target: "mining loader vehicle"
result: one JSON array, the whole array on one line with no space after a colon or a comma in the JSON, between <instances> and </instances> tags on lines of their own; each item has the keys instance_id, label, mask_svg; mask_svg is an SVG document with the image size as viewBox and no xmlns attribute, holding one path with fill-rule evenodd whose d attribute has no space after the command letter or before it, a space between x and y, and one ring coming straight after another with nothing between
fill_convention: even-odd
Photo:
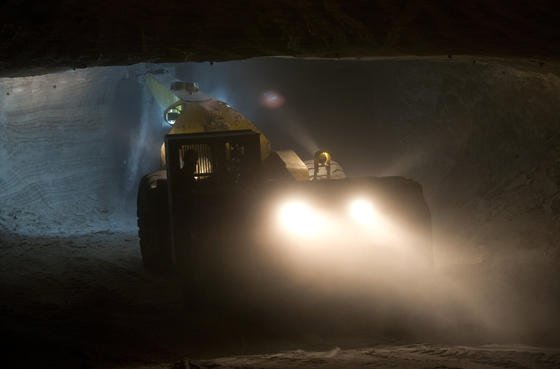
<instances>
[{"instance_id":1,"label":"mining loader vehicle","mask_svg":"<svg viewBox=\"0 0 560 369\"><path fill-rule=\"evenodd\" d=\"M424 199L421 185L412 180L400 177L347 177L328 151L317 151L312 159L304 161L292 150L272 151L270 142L256 126L226 103L209 97L200 91L197 84L162 78L149 75L148 83L155 95L167 91L173 96L164 112L164 120L171 126L161 149L161 170L144 176L140 181L137 202L139 237L144 268L151 273L180 275L187 287L203 289L209 294L229 288L246 294L250 286L262 282L267 285L261 291L272 291L299 280L307 282L333 280L329 287L359 279L401 274L430 267L433 256L430 212Z\"/></svg>"}]
</instances>

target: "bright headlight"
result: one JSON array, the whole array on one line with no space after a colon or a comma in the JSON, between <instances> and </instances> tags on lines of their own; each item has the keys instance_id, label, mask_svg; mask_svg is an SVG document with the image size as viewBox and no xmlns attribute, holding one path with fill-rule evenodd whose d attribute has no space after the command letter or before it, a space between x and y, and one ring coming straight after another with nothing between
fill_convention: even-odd
<instances>
[{"instance_id":1,"label":"bright headlight","mask_svg":"<svg viewBox=\"0 0 560 369\"><path fill-rule=\"evenodd\" d=\"M181 113L181 111L179 109L175 108L170 108L166 110L164 114L164 118L167 123L172 126L176 121L180 115Z\"/></svg>"},{"instance_id":2,"label":"bright headlight","mask_svg":"<svg viewBox=\"0 0 560 369\"><path fill-rule=\"evenodd\" d=\"M349 202L348 207L348 211L352 219L358 223L369 226L375 225L379 223L380 217L377 211L374 206L369 200L365 199L358 198L353 200Z\"/></svg>"},{"instance_id":3,"label":"bright headlight","mask_svg":"<svg viewBox=\"0 0 560 369\"><path fill-rule=\"evenodd\" d=\"M312 237L319 233L322 222L321 215L306 202L298 200L291 200L280 205L277 215L277 219L280 226L285 232L302 237Z\"/></svg>"}]
</instances>

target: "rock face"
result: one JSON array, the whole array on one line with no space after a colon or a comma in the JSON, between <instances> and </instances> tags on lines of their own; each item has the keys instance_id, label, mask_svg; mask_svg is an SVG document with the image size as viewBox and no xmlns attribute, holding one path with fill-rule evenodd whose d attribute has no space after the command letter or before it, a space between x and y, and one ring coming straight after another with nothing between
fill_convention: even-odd
<instances>
[{"instance_id":1,"label":"rock face","mask_svg":"<svg viewBox=\"0 0 560 369\"><path fill-rule=\"evenodd\" d=\"M439 242L445 244L468 244L470 249L478 249L482 254L478 256L484 259L511 254L527 248L558 257L560 242L558 204L560 200L560 183L558 175L560 168L560 79L556 75L535 73L512 68L489 65L470 70L466 65L454 70L442 68L439 72L439 93L431 122L402 141L412 149L407 157L417 156L419 161L406 170L423 183L434 208L437 227L446 229L446 234ZM417 102L431 94L427 88L410 87L407 97ZM422 77L412 86L422 86L430 77Z\"/></svg>"},{"instance_id":2,"label":"rock face","mask_svg":"<svg viewBox=\"0 0 560 369\"><path fill-rule=\"evenodd\" d=\"M83 1L75 4L66 0L28 1L7 0L0 3L0 76L25 75L43 73L69 68L154 62L215 61L274 55L343 57L469 54L489 56L559 58L560 30L557 26L558 6L555 1L439 1L421 2L413 0L398 1L290 1L176 1L155 3L149 0Z\"/></svg>"},{"instance_id":3,"label":"rock face","mask_svg":"<svg viewBox=\"0 0 560 369\"><path fill-rule=\"evenodd\" d=\"M38 234L87 232L113 227L116 211L124 205L120 198L127 183L123 179L128 175L126 160L135 160L138 166L140 158L129 149L130 142L138 139L138 132L130 129L127 119L136 125L143 120L138 112L142 88L128 89L132 96L122 96L123 85L135 78L133 68L98 68L32 77L0 79L0 227L13 232ZM133 114L123 115L123 106ZM122 127L128 127L128 131L123 132ZM149 109L149 105L141 109Z\"/></svg>"}]
</instances>

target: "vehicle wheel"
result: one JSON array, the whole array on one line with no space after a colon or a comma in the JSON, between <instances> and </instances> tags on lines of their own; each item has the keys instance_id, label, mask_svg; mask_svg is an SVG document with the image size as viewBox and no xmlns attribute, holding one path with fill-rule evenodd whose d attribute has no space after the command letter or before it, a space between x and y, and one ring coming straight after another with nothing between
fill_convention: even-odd
<instances>
[{"instance_id":1,"label":"vehicle wheel","mask_svg":"<svg viewBox=\"0 0 560 369\"><path fill-rule=\"evenodd\" d=\"M139 185L137 201L138 233L143 263L145 270L151 273L161 275L171 272L172 263L170 235L168 198L167 180L165 171L159 171L147 175L142 178Z\"/></svg>"}]
</instances>

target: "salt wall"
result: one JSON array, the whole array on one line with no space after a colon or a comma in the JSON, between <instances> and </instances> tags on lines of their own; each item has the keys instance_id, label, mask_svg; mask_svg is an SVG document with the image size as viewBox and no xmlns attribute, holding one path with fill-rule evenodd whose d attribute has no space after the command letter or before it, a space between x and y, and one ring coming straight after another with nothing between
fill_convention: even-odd
<instances>
[{"instance_id":1,"label":"salt wall","mask_svg":"<svg viewBox=\"0 0 560 369\"><path fill-rule=\"evenodd\" d=\"M154 161L143 157L143 152L153 142L145 137L158 137L143 126L150 118L151 101L145 98L141 82L143 66L84 69L30 77L0 79L0 231L37 235L55 233L84 233L121 227L127 221L120 215L127 214L125 195L133 187L138 167L152 167ZM159 121L155 119L149 127L158 127ZM130 159L136 167L131 168Z\"/></svg>"}]
</instances>

